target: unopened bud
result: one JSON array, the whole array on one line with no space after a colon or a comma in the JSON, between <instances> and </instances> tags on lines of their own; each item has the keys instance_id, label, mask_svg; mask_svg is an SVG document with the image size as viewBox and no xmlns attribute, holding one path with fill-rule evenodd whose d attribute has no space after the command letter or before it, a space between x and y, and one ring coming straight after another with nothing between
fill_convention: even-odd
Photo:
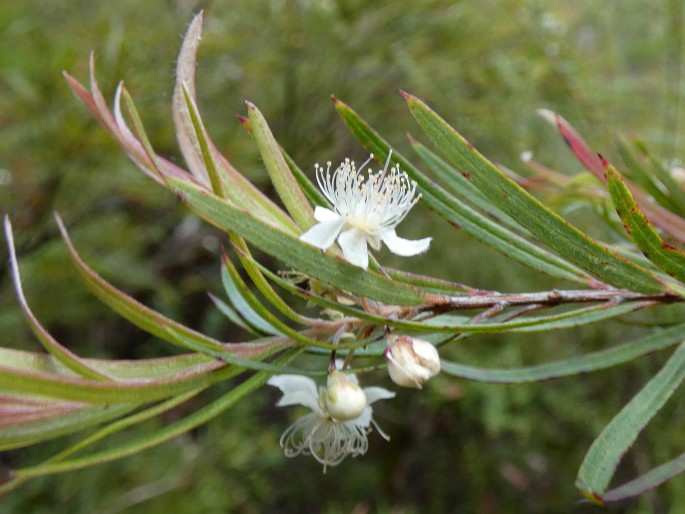
<instances>
[{"instance_id":1,"label":"unopened bud","mask_svg":"<svg viewBox=\"0 0 685 514\"><path fill-rule=\"evenodd\" d=\"M435 347L429 342L419 339L415 339L408 336L401 336L389 344L385 351L385 357L388 363L388 371L391 379L400 386L420 389L426 381L440 372L440 362L439 355Z\"/></svg>"},{"instance_id":2,"label":"unopened bud","mask_svg":"<svg viewBox=\"0 0 685 514\"><path fill-rule=\"evenodd\" d=\"M337 370L331 372L328 377L327 390L325 394L325 399L326 409L331 416L337 420L343 421L357 418L362 412L367 404L366 395L353 376L349 376L342 372Z\"/></svg>"}]
</instances>

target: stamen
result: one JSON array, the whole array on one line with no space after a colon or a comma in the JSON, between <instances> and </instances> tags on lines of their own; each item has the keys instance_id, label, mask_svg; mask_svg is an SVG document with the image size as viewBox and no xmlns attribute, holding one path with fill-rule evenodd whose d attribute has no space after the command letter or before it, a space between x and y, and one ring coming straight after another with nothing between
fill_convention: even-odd
<instances>
[{"instance_id":1,"label":"stamen","mask_svg":"<svg viewBox=\"0 0 685 514\"><path fill-rule=\"evenodd\" d=\"M381 185L384 181L391 158L393 150L391 149L390 149L383 169L378 182L377 191L380 190Z\"/></svg>"}]
</instances>

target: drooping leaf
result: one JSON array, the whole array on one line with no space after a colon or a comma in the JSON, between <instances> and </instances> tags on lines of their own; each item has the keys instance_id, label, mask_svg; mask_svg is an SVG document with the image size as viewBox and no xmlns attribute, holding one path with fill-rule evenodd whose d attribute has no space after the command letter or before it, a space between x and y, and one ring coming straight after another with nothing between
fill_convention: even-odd
<instances>
[{"instance_id":1,"label":"drooping leaf","mask_svg":"<svg viewBox=\"0 0 685 514\"><path fill-rule=\"evenodd\" d=\"M69 251L72 261L90 289L100 300L132 323L148 333L174 344L181 344L178 339L170 338L169 328L189 339L195 341L192 350L196 351L198 347L220 353L234 351L237 357L249 358L268 348L275 352L283 348L283 343L272 340L267 340L260 344L255 343L243 344L237 343L225 344L182 325L145 306L117 289L106 281L85 264L76 251L60 218L56 216L58 226Z\"/></svg>"},{"instance_id":2,"label":"drooping leaf","mask_svg":"<svg viewBox=\"0 0 685 514\"><path fill-rule=\"evenodd\" d=\"M576 481L576 486L581 493L591 501L602 504L604 495L621 458L633 443L639 434L672 395L685 377L685 344L681 344L664 366L620 412L611 421L592 444L581 465Z\"/></svg>"},{"instance_id":3,"label":"drooping leaf","mask_svg":"<svg viewBox=\"0 0 685 514\"><path fill-rule=\"evenodd\" d=\"M77 410L60 414L46 419L42 419L24 423L5 424L0 431L0 451L4 451L33 445L46 440L52 439L89 428L98 424L109 422L130 412L138 407L140 403L122 403L120 404L105 404L84 406Z\"/></svg>"},{"instance_id":4,"label":"drooping leaf","mask_svg":"<svg viewBox=\"0 0 685 514\"><path fill-rule=\"evenodd\" d=\"M87 456L59 462L42 464L12 471L12 476L14 480L22 481L39 476L70 471L122 458L161 444L181 435L207 422L221 414L263 385L267 381L271 374L267 372L258 372L216 400L183 419L167 425L151 434L142 434L123 444ZM301 352L302 348L295 348L288 351L275 362L284 366ZM11 481L0 487L0 494L17 486Z\"/></svg>"},{"instance_id":5,"label":"drooping leaf","mask_svg":"<svg viewBox=\"0 0 685 514\"><path fill-rule=\"evenodd\" d=\"M108 381L100 381L70 376L41 373L0 365L0 389L11 392L28 393L45 397L97 404L108 403L140 403L157 400L184 393L192 389L212 384L225 379L226 375L232 371L222 364L210 362L193 368L184 373L153 379L139 379Z\"/></svg>"},{"instance_id":6,"label":"drooping leaf","mask_svg":"<svg viewBox=\"0 0 685 514\"><path fill-rule=\"evenodd\" d=\"M603 495L602 499L605 504L620 501L639 496L685 472L685 454L681 454L680 456L665 463L616 488L609 490Z\"/></svg>"},{"instance_id":7,"label":"drooping leaf","mask_svg":"<svg viewBox=\"0 0 685 514\"><path fill-rule=\"evenodd\" d=\"M208 363L213 359L199 354L185 354L171 357L122 361L98 359L82 359L92 368L107 374L118 379L151 379L174 375L178 373L187 371L194 367ZM71 375L68 369L61 364L51 355L0 347L0 360L5 366L29 372L60 375Z\"/></svg>"},{"instance_id":8,"label":"drooping leaf","mask_svg":"<svg viewBox=\"0 0 685 514\"><path fill-rule=\"evenodd\" d=\"M685 325L678 325L636 341L600 351L586 354L560 361L547 363L518 369L485 369L441 360L442 372L461 378L477 381L495 383L522 383L548 380L605 369L614 366L621 365L657 351L660 351L681 342L685 339Z\"/></svg>"},{"instance_id":9,"label":"drooping leaf","mask_svg":"<svg viewBox=\"0 0 685 514\"><path fill-rule=\"evenodd\" d=\"M49 352L61 363L67 368L83 377L98 380L108 380L112 378L101 371L95 369L82 359L59 343L40 323L34 315L24 297L15 249L11 224L8 215L4 220L4 227L8 248L12 277L17 297L25 318L34 334L40 341L45 348Z\"/></svg>"}]
</instances>

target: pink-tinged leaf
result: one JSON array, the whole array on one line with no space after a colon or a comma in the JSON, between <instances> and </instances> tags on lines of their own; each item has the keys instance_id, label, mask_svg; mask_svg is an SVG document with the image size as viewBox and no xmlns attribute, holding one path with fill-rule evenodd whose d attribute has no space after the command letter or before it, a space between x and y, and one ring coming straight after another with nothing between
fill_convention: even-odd
<instances>
[{"instance_id":1,"label":"pink-tinged leaf","mask_svg":"<svg viewBox=\"0 0 685 514\"><path fill-rule=\"evenodd\" d=\"M167 177L174 177L199 183L189 173L154 153L150 144L146 145L140 135L136 136L129 127L122 114L121 105L122 95L127 94L122 81L120 82L115 93L113 111L117 134L114 138L135 164L149 176L159 183L164 183Z\"/></svg>"},{"instance_id":2,"label":"pink-tinged leaf","mask_svg":"<svg viewBox=\"0 0 685 514\"><path fill-rule=\"evenodd\" d=\"M234 372L222 361L215 360L196 366L170 376L151 379L146 378L111 381L100 381L65 375L27 371L0 365L0 387L6 391L39 395L48 398L55 398L95 404L110 403L142 403L161 399L184 393L199 387L204 387L225 379L228 373Z\"/></svg>"},{"instance_id":3,"label":"pink-tinged leaf","mask_svg":"<svg viewBox=\"0 0 685 514\"><path fill-rule=\"evenodd\" d=\"M194 83L196 56L202 33L203 13L201 10L192 20L185 35L177 61L176 80L172 103L173 118L176 128L176 134L181 152L192 174L208 186L210 183L201 150L184 96L183 89L184 83L193 101L196 97L195 82Z\"/></svg>"},{"instance_id":4,"label":"pink-tinged leaf","mask_svg":"<svg viewBox=\"0 0 685 514\"><path fill-rule=\"evenodd\" d=\"M196 345L210 351L223 353L230 352L236 357L246 359L271 354L284 348L288 343L281 340L266 340L261 342L241 343L222 343L172 320L138 302L110 284L96 273L84 262L76 251L60 218L56 215L58 226L74 263L86 284L98 298L132 323L147 332L166 341L189 348L176 338L170 337L170 329L195 343L191 350L197 351Z\"/></svg>"},{"instance_id":5,"label":"pink-tinged leaf","mask_svg":"<svg viewBox=\"0 0 685 514\"><path fill-rule=\"evenodd\" d=\"M89 404L73 402L59 402L53 403L50 407L46 407L39 409L35 409L31 411L13 411L5 409L0 410L0 429L12 426L15 426L50 418L56 418L75 411L82 409Z\"/></svg>"},{"instance_id":6,"label":"pink-tinged leaf","mask_svg":"<svg viewBox=\"0 0 685 514\"><path fill-rule=\"evenodd\" d=\"M201 11L192 21L185 36L177 62L176 81L172 103L172 110L179 147L193 175L204 184L208 186L212 184L214 190L220 189L229 199L242 208L248 209L263 217L274 221L290 232L296 233L296 227L292 220L275 204L234 168L232 164L220 153L207 133L197 106L195 79L196 57L202 33L203 15ZM208 160L216 178L213 185L208 169ZM217 180L221 182L220 188L216 183Z\"/></svg>"},{"instance_id":7,"label":"pink-tinged leaf","mask_svg":"<svg viewBox=\"0 0 685 514\"><path fill-rule=\"evenodd\" d=\"M540 184L549 184L557 188L564 188L568 186L572 183L573 179L568 176L558 172L533 160L531 155L527 152L521 153L521 161L536 175L532 178L522 178L525 182L524 187L534 189L538 189Z\"/></svg>"},{"instance_id":8,"label":"pink-tinged leaf","mask_svg":"<svg viewBox=\"0 0 685 514\"><path fill-rule=\"evenodd\" d=\"M165 426L151 434L147 433L116 446L96 453L70 460L62 461L64 454L60 454L36 466L12 471L12 481L0 486L0 496L14 489L28 480L42 475L58 473L84 468L89 466L122 458L166 442L195 428L217 417L243 398L248 396L265 383L270 376L269 372L259 372L243 382L216 400L190 415L182 419ZM292 349L277 360L276 364L286 364L300 353L303 349ZM97 438L101 432L107 431L109 427L93 435ZM119 423L126 423L125 419Z\"/></svg>"},{"instance_id":9,"label":"pink-tinged leaf","mask_svg":"<svg viewBox=\"0 0 685 514\"><path fill-rule=\"evenodd\" d=\"M592 172L598 179L603 180L603 167L601 162L594 151L589 146L576 130L562 117L556 113L546 109L539 109L538 112L543 118L558 128L560 133L571 150L579 161L583 164L585 168Z\"/></svg>"},{"instance_id":10,"label":"pink-tinged leaf","mask_svg":"<svg viewBox=\"0 0 685 514\"><path fill-rule=\"evenodd\" d=\"M600 181L605 182L604 169L601 160L572 126L561 115L543 109L538 112L547 120L555 125L575 156L587 170L594 174ZM650 200L646 194L629 181L626 181L626 185L635 198L638 204L649 220L679 242L685 243L685 219L684 219Z\"/></svg>"},{"instance_id":11,"label":"pink-tinged leaf","mask_svg":"<svg viewBox=\"0 0 685 514\"><path fill-rule=\"evenodd\" d=\"M68 369L81 376L97 380L110 380L112 377L91 367L75 354L63 346L56 340L51 335L39 322L31 310L27 302L23 293L14 243L11 223L7 215L4 222L5 233L8 247L12 276L17 297L25 317L32 331L46 349L49 352L61 363Z\"/></svg>"},{"instance_id":12,"label":"pink-tinged leaf","mask_svg":"<svg viewBox=\"0 0 685 514\"><path fill-rule=\"evenodd\" d=\"M154 168L153 164L147 156L141 144L133 135L126 125L119 113L118 119L112 116L96 81L94 67L94 57L91 53L90 60L90 70L91 92L65 71L64 75L65 79L76 96L122 148L136 165L151 178L158 182L163 182ZM171 176L187 180L191 178L189 174L169 161L158 157L162 164L161 168L166 176ZM115 97L115 111L119 108Z\"/></svg>"}]
</instances>

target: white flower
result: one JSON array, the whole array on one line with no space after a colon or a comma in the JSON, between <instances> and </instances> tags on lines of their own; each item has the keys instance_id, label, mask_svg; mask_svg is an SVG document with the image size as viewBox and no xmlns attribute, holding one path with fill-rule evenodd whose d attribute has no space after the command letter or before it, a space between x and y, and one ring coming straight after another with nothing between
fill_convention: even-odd
<instances>
[{"instance_id":1,"label":"white flower","mask_svg":"<svg viewBox=\"0 0 685 514\"><path fill-rule=\"evenodd\" d=\"M408 336L401 336L396 340L390 343L385 351L385 357L388 362L388 371L391 379L400 386L420 389L426 381L439 373L441 368L439 355L435 346L427 341L412 338Z\"/></svg>"},{"instance_id":2,"label":"white flower","mask_svg":"<svg viewBox=\"0 0 685 514\"><path fill-rule=\"evenodd\" d=\"M328 388L321 387L318 392L314 381L310 378L298 375L274 375L266 383L283 391L283 397L278 401L277 406L304 405L313 411L300 418L287 428L280 439L280 444L284 449L286 457L294 457L300 454L311 455L324 466L324 473L327 466L335 466L344 460L348 455L354 457L365 454L368 448L368 435L371 425L388 441L388 436L381 430L372 418L371 404L379 400L392 398L396 394L381 387L360 388L356 376L338 371L334 371L329 375Z\"/></svg>"},{"instance_id":3,"label":"white flower","mask_svg":"<svg viewBox=\"0 0 685 514\"><path fill-rule=\"evenodd\" d=\"M394 230L420 198L420 194L416 196L416 184L397 166L393 166L387 174L390 154L384 169L374 174L370 168L366 177L362 170L369 161L363 164L359 174L353 161L347 159L331 174L331 163L327 162L327 167L315 166L317 181L322 192L331 203L334 210L319 206L315 209L314 217L319 222L302 235L300 239L321 249L326 250L337 240L347 261L364 269L368 268L368 245L378 251L382 240L392 253L402 256L412 256L427 251L432 237L414 241L400 238Z\"/></svg>"}]
</instances>

